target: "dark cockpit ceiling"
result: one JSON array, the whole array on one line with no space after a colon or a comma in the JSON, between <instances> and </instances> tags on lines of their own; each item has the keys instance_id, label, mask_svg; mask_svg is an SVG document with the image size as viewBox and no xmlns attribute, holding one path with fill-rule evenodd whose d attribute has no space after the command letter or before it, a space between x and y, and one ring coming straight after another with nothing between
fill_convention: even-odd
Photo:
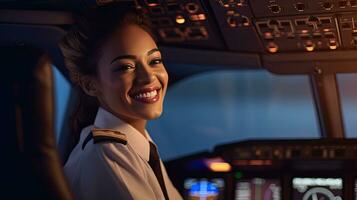
<instances>
[{"instance_id":1,"label":"dark cockpit ceiling","mask_svg":"<svg viewBox=\"0 0 357 200\"><path fill-rule=\"evenodd\" d=\"M343 137L344 133L338 90L336 79L336 73L350 73L357 72L357 20L357 2L352 0L204 0L78 0L0 0L0 46L14 46L32 45L46 50L51 56L56 66L66 75L66 72L60 52L57 46L57 42L65 33L81 11L91 7L98 7L122 3L132 3L148 15L166 63L198 64L182 69L167 64L172 83L194 73L210 70L226 68L245 69L265 69L278 74L305 74L310 76L320 121L321 131L324 136Z\"/></svg>"}]
</instances>

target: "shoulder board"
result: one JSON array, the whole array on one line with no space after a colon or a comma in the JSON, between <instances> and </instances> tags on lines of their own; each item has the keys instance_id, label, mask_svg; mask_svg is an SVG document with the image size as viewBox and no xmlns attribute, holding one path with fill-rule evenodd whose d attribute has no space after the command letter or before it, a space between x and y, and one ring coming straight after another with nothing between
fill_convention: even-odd
<instances>
[{"instance_id":1,"label":"shoulder board","mask_svg":"<svg viewBox=\"0 0 357 200\"><path fill-rule=\"evenodd\" d=\"M126 145L127 143L127 136L121 132L109 129L101 129L93 128L92 130L92 134L94 143L107 142L115 142L120 143Z\"/></svg>"}]
</instances>

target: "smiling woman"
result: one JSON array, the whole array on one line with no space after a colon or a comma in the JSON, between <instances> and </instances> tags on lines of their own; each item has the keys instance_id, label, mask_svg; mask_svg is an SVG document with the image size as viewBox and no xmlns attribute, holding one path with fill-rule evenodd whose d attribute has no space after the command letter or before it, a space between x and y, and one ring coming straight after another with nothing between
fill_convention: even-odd
<instances>
[{"instance_id":1,"label":"smiling woman","mask_svg":"<svg viewBox=\"0 0 357 200\"><path fill-rule=\"evenodd\" d=\"M77 87L79 95L79 105L73 116L73 134L80 134L78 142L65 165L65 171L77 199L182 199L172 184L158 155L156 147L146 129L147 121L158 118L163 110L163 102L167 87L168 75L162 62L160 51L146 26L142 17L133 11L129 12L127 7L115 8L101 8L80 19L75 28L67 34L60 44L68 68L73 82Z\"/></svg>"}]
</instances>

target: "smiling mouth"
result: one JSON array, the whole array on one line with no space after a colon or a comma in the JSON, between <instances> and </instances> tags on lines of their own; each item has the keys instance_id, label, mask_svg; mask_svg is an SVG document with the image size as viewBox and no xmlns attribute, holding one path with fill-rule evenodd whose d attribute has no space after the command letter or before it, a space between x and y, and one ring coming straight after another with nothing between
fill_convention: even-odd
<instances>
[{"instance_id":1,"label":"smiling mouth","mask_svg":"<svg viewBox=\"0 0 357 200\"><path fill-rule=\"evenodd\" d=\"M161 89L144 89L140 91L131 95L130 95L134 100L139 102L142 103L154 103L158 101L159 99L159 93Z\"/></svg>"}]
</instances>

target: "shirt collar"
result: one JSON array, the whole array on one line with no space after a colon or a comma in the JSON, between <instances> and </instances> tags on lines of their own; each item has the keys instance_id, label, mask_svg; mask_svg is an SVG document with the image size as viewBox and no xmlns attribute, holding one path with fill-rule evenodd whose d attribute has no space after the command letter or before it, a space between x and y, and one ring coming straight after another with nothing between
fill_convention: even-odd
<instances>
[{"instance_id":1,"label":"shirt collar","mask_svg":"<svg viewBox=\"0 0 357 200\"><path fill-rule=\"evenodd\" d=\"M126 135L128 140L128 143L139 156L143 159L147 161L149 160L150 150L149 141L151 141L151 139L147 131L145 129L146 138L136 129L134 127L120 119L111 113L100 107L98 110L95 120L94 125L97 128L110 129L121 132L122 133Z\"/></svg>"}]
</instances>

